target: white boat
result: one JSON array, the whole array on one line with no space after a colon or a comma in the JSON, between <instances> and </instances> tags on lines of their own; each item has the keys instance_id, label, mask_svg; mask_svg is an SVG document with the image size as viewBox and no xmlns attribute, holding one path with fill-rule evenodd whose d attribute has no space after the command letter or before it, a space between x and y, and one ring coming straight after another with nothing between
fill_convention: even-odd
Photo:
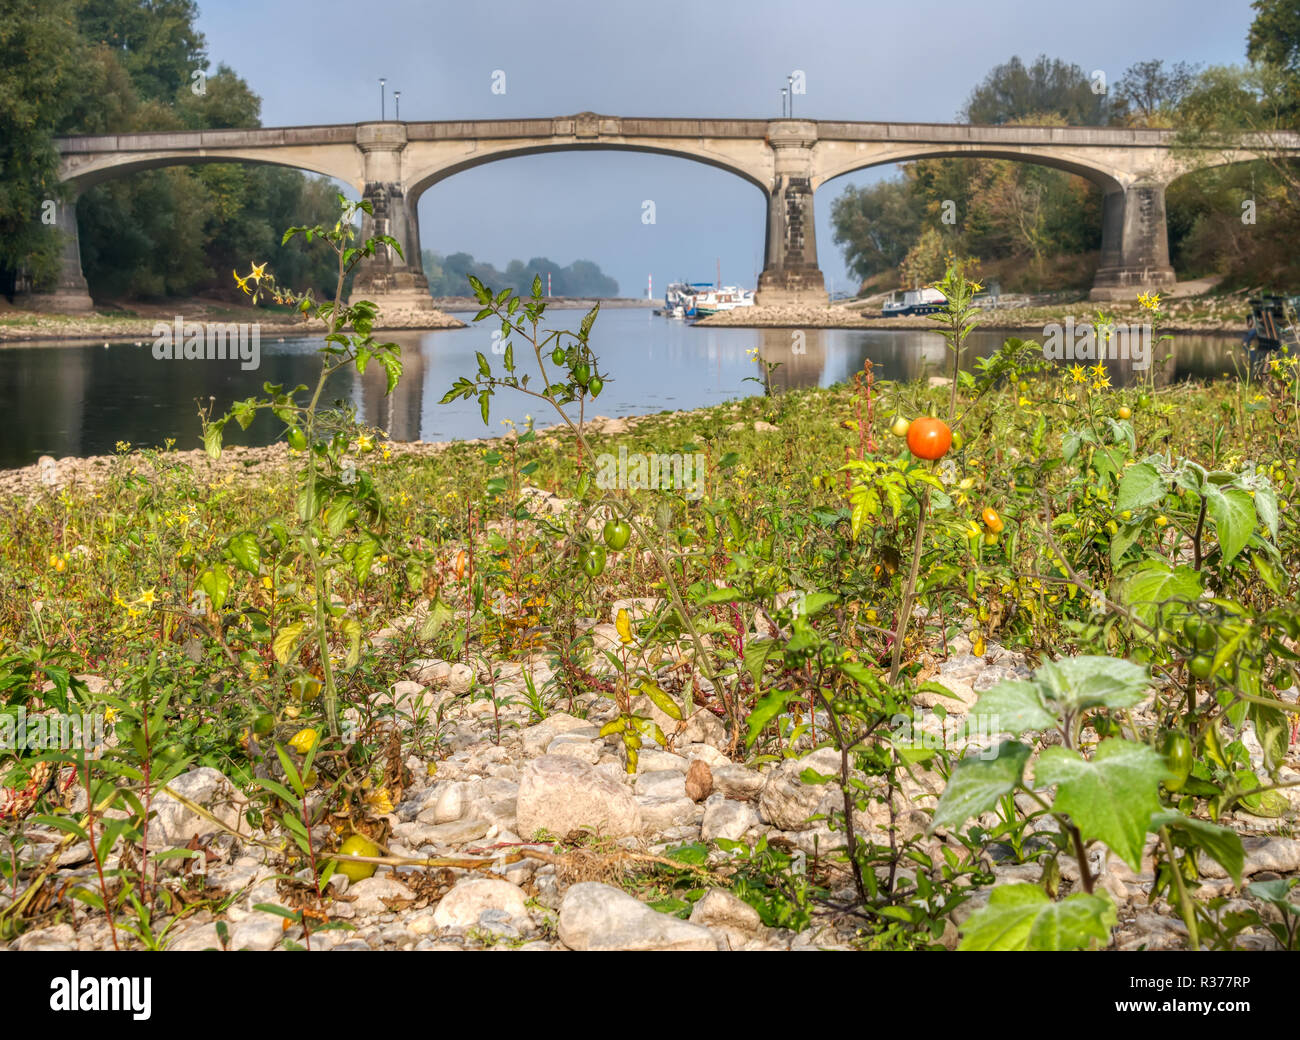
<instances>
[{"instance_id":1,"label":"white boat","mask_svg":"<svg viewBox=\"0 0 1300 1040\"><path fill-rule=\"evenodd\" d=\"M881 317L933 314L941 310L947 305L947 299L938 289L925 288L894 293L882 306Z\"/></svg>"}]
</instances>

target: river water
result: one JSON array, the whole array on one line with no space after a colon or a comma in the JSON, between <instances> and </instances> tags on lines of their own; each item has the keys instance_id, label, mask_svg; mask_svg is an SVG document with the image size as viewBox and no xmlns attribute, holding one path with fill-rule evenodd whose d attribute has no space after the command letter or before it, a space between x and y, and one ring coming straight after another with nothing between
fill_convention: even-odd
<instances>
[{"instance_id":1,"label":"river water","mask_svg":"<svg viewBox=\"0 0 1300 1040\"><path fill-rule=\"evenodd\" d=\"M157 360L151 343L72 343L7 346L0 350L0 469L28 465L44 454L56 457L111 454L120 441L139 447L160 446L170 437L180 449L201 447L197 407L213 398L219 415L235 400L259 394L264 382L314 385L320 369L316 337L263 340L257 369L242 370L238 361ZM948 349L939 334L923 330L763 330L693 327L640 308L612 308L600 314L590 340L611 378L589 414L615 416L694 408L761 392L762 368L748 353L756 348L768 362L780 362L771 379L778 388L824 386L847 380L870 358L878 379L905 380L946 371ZM530 413L544 426L555 421L543 402L502 391L493 402L492 427L484 427L476 399L441 406L440 399L458 375L474 375L476 350L494 359L491 321L459 330L383 334L403 347L404 376L392 398L385 399L382 372L374 365L364 377L339 375L330 384L326 397L354 402L361 420L387 430L394 439L433 441L487 436L503 432L502 418L521 422ZM1173 342L1173 360L1158 368L1157 382L1221 377L1244 358L1237 337L1181 334ZM282 425L265 413L245 432L229 424L226 443L267 444L282 433ZM978 329L968 341L964 366L998 348L1006 334ZM575 328L583 312L562 310L549 314L556 328ZM1126 362L1109 362L1114 386L1133 378ZM1169 352L1158 344L1156 357Z\"/></svg>"}]
</instances>

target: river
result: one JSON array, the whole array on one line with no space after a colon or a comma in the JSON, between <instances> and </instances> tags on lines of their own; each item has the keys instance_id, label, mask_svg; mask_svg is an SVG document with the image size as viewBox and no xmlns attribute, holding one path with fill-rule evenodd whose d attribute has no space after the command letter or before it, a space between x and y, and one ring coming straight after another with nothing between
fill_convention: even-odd
<instances>
[{"instance_id":1,"label":"river","mask_svg":"<svg viewBox=\"0 0 1300 1040\"><path fill-rule=\"evenodd\" d=\"M170 437L181 450L201 446L197 408L211 398L219 415L232 401L259 394L264 382L314 385L319 370L318 337L262 341L258 368L244 371L238 361L155 360L151 343L51 343L5 346L0 352L0 469L31 464L44 454L57 457L111 454L120 441L139 447L160 446ZM828 386L848 379L870 357L879 379L910 379L946 371L947 347L939 334L922 330L765 330L694 327L635 308L605 310L597 319L591 341L610 377L590 413L615 416L694 408L762 392L759 364L748 355L755 348L768 362L781 362L771 378L778 387ZM386 400L378 365L362 376L335 377L327 395L355 403L360 420L388 430L394 439L431 441L479 437L503 432L502 418L521 422L530 413L543 425L554 421L543 402L502 391L494 401L492 427L484 427L476 400L443 406L438 402L458 375L474 375L476 350L493 358L493 322L458 330L384 334L402 346L405 370L400 387ZM1157 368L1157 382L1223 376L1243 355L1235 336L1181 335L1173 341L1174 359ZM268 444L283 431L279 423L265 413L246 432L227 426L227 443ZM977 329L968 342L963 365L993 352L1006 334ZM581 311L552 311L555 328L576 328ZM1125 362L1109 362L1116 386L1133 378ZM1157 344L1156 357L1169 352Z\"/></svg>"}]
</instances>

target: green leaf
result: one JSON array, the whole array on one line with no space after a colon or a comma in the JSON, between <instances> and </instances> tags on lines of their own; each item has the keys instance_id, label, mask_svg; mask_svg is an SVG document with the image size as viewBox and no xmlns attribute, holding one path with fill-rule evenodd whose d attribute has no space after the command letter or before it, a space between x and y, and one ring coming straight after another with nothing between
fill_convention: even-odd
<instances>
[{"instance_id":1,"label":"green leaf","mask_svg":"<svg viewBox=\"0 0 1300 1040\"><path fill-rule=\"evenodd\" d=\"M373 561L379 547L379 543L374 537L367 537L357 544L356 551L352 561L353 576L358 585L364 584L366 578L370 575Z\"/></svg>"},{"instance_id":2,"label":"green leaf","mask_svg":"<svg viewBox=\"0 0 1300 1040\"><path fill-rule=\"evenodd\" d=\"M199 587L207 596L215 609L219 611L223 606L228 595L231 583L230 575L223 566L214 566L203 573L198 580Z\"/></svg>"},{"instance_id":3,"label":"green leaf","mask_svg":"<svg viewBox=\"0 0 1300 1040\"><path fill-rule=\"evenodd\" d=\"M1031 747L1016 741L1008 741L1001 744L993 758L966 757L961 760L952 774L937 807L929 829L931 833L939 827L958 828L971 818L996 806L999 799L1013 790L1020 782L1031 751Z\"/></svg>"},{"instance_id":4,"label":"green leaf","mask_svg":"<svg viewBox=\"0 0 1300 1040\"><path fill-rule=\"evenodd\" d=\"M1225 492L1208 483L1204 489L1207 511L1213 521L1220 546L1223 562L1230 562L1248 542L1256 522L1255 502L1247 492L1234 489Z\"/></svg>"},{"instance_id":5,"label":"green leaf","mask_svg":"<svg viewBox=\"0 0 1300 1040\"><path fill-rule=\"evenodd\" d=\"M1171 567L1162 561L1153 560L1141 565L1129 575L1120 592L1120 602L1130 608L1143 623L1154 626L1160 607L1172 601L1194 601L1200 597L1203 579L1198 571L1189 566Z\"/></svg>"},{"instance_id":6,"label":"green leaf","mask_svg":"<svg viewBox=\"0 0 1300 1040\"><path fill-rule=\"evenodd\" d=\"M1020 950L1049 951L1073 950L1086 947L1093 938L1105 944L1117 919L1115 906L1102 896L1076 893L1059 902L1053 902L1040 887L1030 884L1014 884L995 887L987 906L973 913L962 927L963 937L957 949L964 951Z\"/></svg>"},{"instance_id":7,"label":"green leaf","mask_svg":"<svg viewBox=\"0 0 1300 1040\"><path fill-rule=\"evenodd\" d=\"M1165 825L1182 832L1194 847L1201 849L1227 870L1235 882L1240 887L1244 865L1244 849L1240 836L1230 829L1171 810L1164 810L1155 814L1149 824L1149 830L1155 832Z\"/></svg>"},{"instance_id":8,"label":"green leaf","mask_svg":"<svg viewBox=\"0 0 1300 1040\"><path fill-rule=\"evenodd\" d=\"M1275 542L1277 538L1279 521L1277 496L1271 487L1264 486L1255 489L1254 500L1255 508L1259 521L1269 532Z\"/></svg>"},{"instance_id":9,"label":"green leaf","mask_svg":"<svg viewBox=\"0 0 1300 1040\"><path fill-rule=\"evenodd\" d=\"M1107 656L1081 655L1043 664L1034 674L1035 680L1041 684L1046 695L1068 710L1077 711L1092 707L1124 708L1133 706L1143 699L1150 683L1146 669L1128 661Z\"/></svg>"},{"instance_id":10,"label":"green leaf","mask_svg":"<svg viewBox=\"0 0 1300 1040\"><path fill-rule=\"evenodd\" d=\"M1153 465L1146 463L1140 463L1128 468L1120 482L1115 509L1119 511L1144 509L1161 501L1166 491L1165 482Z\"/></svg>"},{"instance_id":11,"label":"green leaf","mask_svg":"<svg viewBox=\"0 0 1300 1040\"><path fill-rule=\"evenodd\" d=\"M977 714L997 720L993 727L996 732L1005 732L1015 736L1027 731L1041 731L1050 729L1057 724L1057 716L1045 706L1041 688L1037 683L1020 680L1004 680L980 695L974 710Z\"/></svg>"},{"instance_id":12,"label":"green leaf","mask_svg":"<svg viewBox=\"0 0 1300 1040\"><path fill-rule=\"evenodd\" d=\"M246 532L237 533L230 539L228 547L232 555L241 568L253 575L257 575L260 571L261 549L256 537L252 532Z\"/></svg>"},{"instance_id":13,"label":"green leaf","mask_svg":"<svg viewBox=\"0 0 1300 1040\"><path fill-rule=\"evenodd\" d=\"M679 721L683 718L682 710L672 698L655 683L647 680L641 682L640 688L660 710L674 720Z\"/></svg>"},{"instance_id":14,"label":"green leaf","mask_svg":"<svg viewBox=\"0 0 1300 1040\"><path fill-rule=\"evenodd\" d=\"M776 690L757 701L747 717L748 729L746 740L746 748L751 747L766 725L774 718L783 712L789 699L795 696L797 691Z\"/></svg>"},{"instance_id":15,"label":"green leaf","mask_svg":"<svg viewBox=\"0 0 1300 1040\"><path fill-rule=\"evenodd\" d=\"M1152 816L1160 810L1159 783L1171 775L1162 756L1146 745L1116 738L1101 741L1092 760L1085 760L1078 752L1059 746L1044 749L1035 769L1035 788L1057 786L1054 811L1068 813L1085 840L1097 839L1103 841L1135 871L1139 871L1145 836Z\"/></svg>"}]
</instances>

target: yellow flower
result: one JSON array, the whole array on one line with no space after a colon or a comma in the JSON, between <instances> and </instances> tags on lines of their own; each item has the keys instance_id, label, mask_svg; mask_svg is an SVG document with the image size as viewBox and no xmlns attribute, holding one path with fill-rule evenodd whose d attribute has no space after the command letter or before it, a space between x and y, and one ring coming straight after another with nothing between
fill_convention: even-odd
<instances>
[{"instance_id":1,"label":"yellow flower","mask_svg":"<svg viewBox=\"0 0 1300 1040\"><path fill-rule=\"evenodd\" d=\"M142 591L139 596L137 602L146 606L152 606L156 599L155 591L152 587Z\"/></svg>"},{"instance_id":2,"label":"yellow flower","mask_svg":"<svg viewBox=\"0 0 1300 1040\"><path fill-rule=\"evenodd\" d=\"M373 449L373 440L371 436L363 434L358 436L357 442L359 452L367 452Z\"/></svg>"},{"instance_id":3,"label":"yellow flower","mask_svg":"<svg viewBox=\"0 0 1300 1040\"><path fill-rule=\"evenodd\" d=\"M1160 304L1160 297L1159 293L1153 293L1149 294L1143 293L1138 296L1139 305L1150 311L1154 311L1158 309Z\"/></svg>"},{"instance_id":4,"label":"yellow flower","mask_svg":"<svg viewBox=\"0 0 1300 1040\"><path fill-rule=\"evenodd\" d=\"M247 283L251 275L241 279L238 275L237 271L232 270L232 275L240 289L244 291L246 295L252 295L253 291L248 287Z\"/></svg>"},{"instance_id":5,"label":"yellow flower","mask_svg":"<svg viewBox=\"0 0 1300 1040\"><path fill-rule=\"evenodd\" d=\"M1086 370L1077 363L1071 367L1070 372L1072 378L1075 383L1081 383L1086 382Z\"/></svg>"},{"instance_id":6,"label":"yellow flower","mask_svg":"<svg viewBox=\"0 0 1300 1040\"><path fill-rule=\"evenodd\" d=\"M264 270L266 266L266 261L259 265L253 265L251 273L249 277L255 281L260 283L260 280L263 275Z\"/></svg>"},{"instance_id":7,"label":"yellow flower","mask_svg":"<svg viewBox=\"0 0 1300 1040\"><path fill-rule=\"evenodd\" d=\"M1095 373L1098 378L1106 374L1106 368L1103 362L1099 361L1096 365L1091 366L1091 371Z\"/></svg>"}]
</instances>

